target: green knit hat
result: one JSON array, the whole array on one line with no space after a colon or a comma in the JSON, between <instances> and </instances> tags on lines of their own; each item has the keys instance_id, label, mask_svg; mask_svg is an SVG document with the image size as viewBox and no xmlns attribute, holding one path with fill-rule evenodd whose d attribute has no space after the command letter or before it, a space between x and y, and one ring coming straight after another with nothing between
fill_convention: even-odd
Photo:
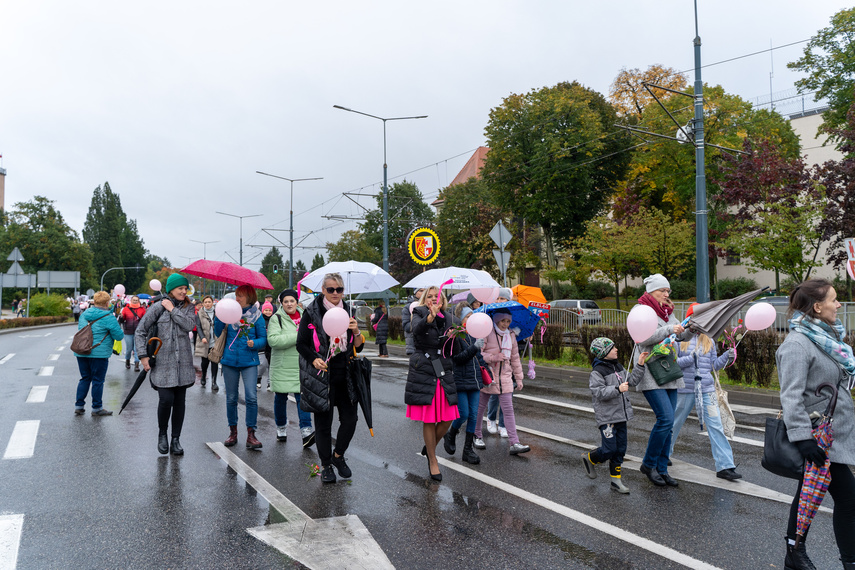
<instances>
[{"instance_id":1,"label":"green knit hat","mask_svg":"<svg viewBox=\"0 0 855 570\"><path fill-rule=\"evenodd\" d=\"M168 293L174 289L181 286L189 286L189 282L188 279L179 273L173 273L167 278L165 289L165 293Z\"/></svg>"},{"instance_id":2,"label":"green knit hat","mask_svg":"<svg viewBox=\"0 0 855 570\"><path fill-rule=\"evenodd\" d=\"M615 344L611 339L604 337L598 337L593 340L590 349L591 353L597 358L601 359L605 359L606 357L615 345Z\"/></svg>"}]
</instances>

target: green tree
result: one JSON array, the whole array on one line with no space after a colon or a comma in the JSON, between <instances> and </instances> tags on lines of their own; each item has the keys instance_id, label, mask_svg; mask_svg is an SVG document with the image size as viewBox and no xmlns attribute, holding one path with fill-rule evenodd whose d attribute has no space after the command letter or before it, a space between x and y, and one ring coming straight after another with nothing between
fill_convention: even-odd
<instances>
[{"instance_id":1,"label":"green tree","mask_svg":"<svg viewBox=\"0 0 855 570\"><path fill-rule=\"evenodd\" d=\"M674 69L655 64L648 67L645 71L641 71L637 68L629 70L622 68L610 87L609 100L615 107L618 113L625 117L641 117L645 109L652 104L656 105L654 98L644 86L645 83L681 92L689 86L686 76ZM661 100L670 96L669 92L651 87L656 96Z\"/></svg>"},{"instance_id":2,"label":"green tree","mask_svg":"<svg viewBox=\"0 0 855 570\"><path fill-rule=\"evenodd\" d=\"M261 267L259 271L270 281L275 291L280 291L287 287L288 283L288 271L287 262L283 261L281 253L277 247L272 247L261 260ZM274 265L278 269L274 274Z\"/></svg>"},{"instance_id":3,"label":"green tree","mask_svg":"<svg viewBox=\"0 0 855 570\"><path fill-rule=\"evenodd\" d=\"M620 310L620 301L619 290L621 281L632 272L635 263L648 253L643 249L644 245L632 231L629 227L621 225L607 215L602 215L588 222L584 236L576 239L572 245L572 250L581 263L587 265L606 276L615 287L616 308ZM575 259L572 257L565 261L565 265L572 266Z\"/></svg>"},{"instance_id":4,"label":"green tree","mask_svg":"<svg viewBox=\"0 0 855 570\"><path fill-rule=\"evenodd\" d=\"M624 152L629 146L629 135L612 127L618 119L615 110L602 95L575 82L564 83L523 94L512 94L504 99L502 105L491 110L485 133L491 150L487 155L482 174L494 192L494 199L499 207L510 210L530 224L542 228L548 267L557 269L555 243L582 235L587 221L605 209L615 183L624 176L630 156ZM558 296L558 282L554 277L551 281L554 297Z\"/></svg>"},{"instance_id":5,"label":"green tree","mask_svg":"<svg viewBox=\"0 0 855 570\"><path fill-rule=\"evenodd\" d=\"M311 272L324 266L326 263L322 254L320 253L316 253L312 261L311 268Z\"/></svg>"},{"instance_id":6,"label":"green tree","mask_svg":"<svg viewBox=\"0 0 855 570\"><path fill-rule=\"evenodd\" d=\"M628 235L639 243L639 268L647 274L660 273L671 278L679 277L695 265L695 233L694 224L686 220L677 220L655 208L641 208L632 219Z\"/></svg>"},{"instance_id":7,"label":"green tree","mask_svg":"<svg viewBox=\"0 0 855 570\"><path fill-rule=\"evenodd\" d=\"M92 253L87 245L81 242L79 236L64 220L61 214L54 206L54 202L42 196L35 196L31 201L15 203L13 209L5 214L6 226L0 226L0 253L4 254L0 261L4 273L12 263L4 259L17 246L25 259L22 266L26 273L34 273L40 270L67 271L79 271L81 275L81 286L83 290L97 285L97 280L93 265Z\"/></svg>"},{"instance_id":8,"label":"green tree","mask_svg":"<svg viewBox=\"0 0 855 570\"><path fill-rule=\"evenodd\" d=\"M820 129L839 141L838 136L834 131L847 126L847 114L852 104L855 93L855 43L852 38L855 33L855 8L849 8L836 13L831 19L831 25L818 31L805 47L802 57L794 62L788 63L788 68L804 72L807 76L795 82L801 93L815 91L817 100L824 99L828 101L829 107L823 114L824 121Z\"/></svg>"},{"instance_id":9,"label":"green tree","mask_svg":"<svg viewBox=\"0 0 855 570\"><path fill-rule=\"evenodd\" d=\"M328 256L328 262L352 260L370 262L379 265L382 261L382 255L378 250L369 245L365 236L360 230L349 230L342 233L338 241L326 244Z\"/></svg>"},{"instance_id":10,"label":"green tree","mask_svg":"<svg viewBox=\"0 0 855 570\"><path fill-rule=\"evenodd\" d=\"M498 270L492 251L495 245L490 237L489 233L498 220L505 218L504 213L495 203L492 193L484 180L471 178L466 182L443 189L439 197L444 200L437 217L436 231L440 237L442 245L440 255L443 265L482 269L496 275Z\"/></svg>"},{"instance_id":11,"label":"green tree","mask_svg":"<svg viewBox=\"0 0 855 570\"><path fill-rule=\"evenodd\" d=\"M124 265L129 267L138 266L142 268L141 270L126 270L124 284L128 293L141 290L143 286L147 284L145 277L147 265L147 252L142 239L139 234L136 220L131 219L126 221L122 233L122 261Z\"/></svg>"}]
</instances>

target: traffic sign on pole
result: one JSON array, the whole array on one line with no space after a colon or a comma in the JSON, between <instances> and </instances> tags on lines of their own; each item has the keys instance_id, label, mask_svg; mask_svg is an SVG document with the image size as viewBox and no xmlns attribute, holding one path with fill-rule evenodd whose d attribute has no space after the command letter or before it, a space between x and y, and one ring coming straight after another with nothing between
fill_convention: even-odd
<instances>
[{"instance_id":1,"label":"traffic sign on pole","mask_svg":"<svg viewBox=\"0 0 855 570\"><path fill-rule=\"evenodd\" d=\"M7 258L8 262L9 261L17 262L24 261L24 259L21 253L17 247L15 247L12 252Z\"/></svg>"},{"instance_id":2,"label":"traffic sign on pole","mask_svg":"<svg viewBox=\"0 0 855 570\"><path fill-rule=\"evenodd\" d=\"M504 249L512 238L512 235L504 225L500 219L492 229L489 234L492 239L500 249Z\"/></svg>"}]
</instances>

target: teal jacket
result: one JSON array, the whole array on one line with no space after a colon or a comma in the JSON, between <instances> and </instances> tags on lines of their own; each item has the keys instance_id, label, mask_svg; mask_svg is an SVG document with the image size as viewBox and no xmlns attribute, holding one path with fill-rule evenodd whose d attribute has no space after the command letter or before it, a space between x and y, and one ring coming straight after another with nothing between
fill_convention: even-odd
<instances>
[{"instance_id":1,"label":"teal jacket","mask_svg":"<svg viewBox=\"0 0 855 570\"><path fill-rule=\"evenodd\" d=\"M120 325L115 317L110 310L91 306L80 315L78 331L92 321L98 320L92 324L93 342L93 348L90 354L84 355L75 353L75 356L82 358L109 358L112 354L113 340L124 340L124 333Z\"/></svg>"}]
</instances>

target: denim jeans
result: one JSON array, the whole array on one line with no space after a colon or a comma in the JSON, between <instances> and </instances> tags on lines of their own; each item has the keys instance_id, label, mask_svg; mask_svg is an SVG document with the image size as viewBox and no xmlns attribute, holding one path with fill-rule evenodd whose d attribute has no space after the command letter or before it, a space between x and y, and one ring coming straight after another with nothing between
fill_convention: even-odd
<instances>
[{"instance_id":1,"label":"denim jeans","mask_svg":"<svg viewBox=\"0 0 855 570\"><path fill-rule=\"evenodd\" d=\"M135 362L139 363L139 358L136 353L134 339L134 335L125 334L123 339L124 351L124 359L129 361L133 354Z\"/></svg>"},{"instance_id":2,"label":"denim jeans","mask_svg":"<svg viewBox=\"0 0 855 570\"><path fill-rule=\"evenodd\" d=\"M274 413L275 423L277 427L283 427L287 425L287 411L288 393L274 393ZM312 427L311 413L301 409L300 405L301 397L300 393L294 393L295 397L300 429Z\"/></svg>"},{"instance_id":3,"label":"denim jeans","mask_svg":"<svg viewBox=\"0 0 855 570\"><path fill-rule=\"evenodd\" d=\"M77 360L81 378L78 383L75 407L77 409L84 409L85 405L85 399L91 387L92 405L92 411L96 411L101 409L103 405L102 399L105 379L109 361L109 358L100 358L78 357Z\"/></svg>"},{"instance_id":4,"label":"denim jeans","mask_svg":"<svg viewBox=\"0 0 855 570\"><path fill-rule=\"evenodd\" d=\"M736 467L733 458L732 449L723 431L717 400L715 392L703 393L704 417L704 423L709 436L712 453L717 471ZM696 407L696 397L694 393L679 393L673 423L671 447L669 456L673 454L674 444L683 425L691 411Z\"/></svg>"},{"instance_id":5,"label":"denim jeans","mask_svg":"<svg viewBox=\"0 0 855 570\"><path fill-rule=\"evenodd\" d=\"M492 394L489 399L487 409L487 418L492 421L496 421L498 416L498 423L499 427L505 427L504 415L499 405L499 394Z\"/></svg>"},{"instance_id":6,"label":"denim jeans","mask_svg":"<svg viewBox=\"0 0 855 570\"><path fill-rule=\"evenodd\" d=\"M648 445L642 463L646 467L654 469L660 473L667 473L669 455L677 396L677 389L653 389L642 392L656 416L656 421L649 436Z\"/></svg>"},{"instance_id":7,"label":"denim jeans","mask_svg":"<svg viewBox=\"0 0 855 570\"><path fill-rule=\"evenodd\" d=\"M452 422L452 428L459 430L463 423L467 421L466 432L470 433L474 433L477 420L477 413L480 400L480 390L470 390L468 391L457 391L458 401L458 409L461 416Z\"/></svg>"},{"instance_id":8,"label":"denim jeans","mask_svg":"<svg viewBox=\"0 0 855 570\"><path fill-rule=\"evenodd\" d=\"M239 382L243 377L245 404L246 402L246 427L256 429L258 408L257 401L257 365L240 368L222 365L222 376L225 384L226 392L227 418L229 426L236 426L238 421L238 414L237 410Z\"/></svg>"}]
</instances>

